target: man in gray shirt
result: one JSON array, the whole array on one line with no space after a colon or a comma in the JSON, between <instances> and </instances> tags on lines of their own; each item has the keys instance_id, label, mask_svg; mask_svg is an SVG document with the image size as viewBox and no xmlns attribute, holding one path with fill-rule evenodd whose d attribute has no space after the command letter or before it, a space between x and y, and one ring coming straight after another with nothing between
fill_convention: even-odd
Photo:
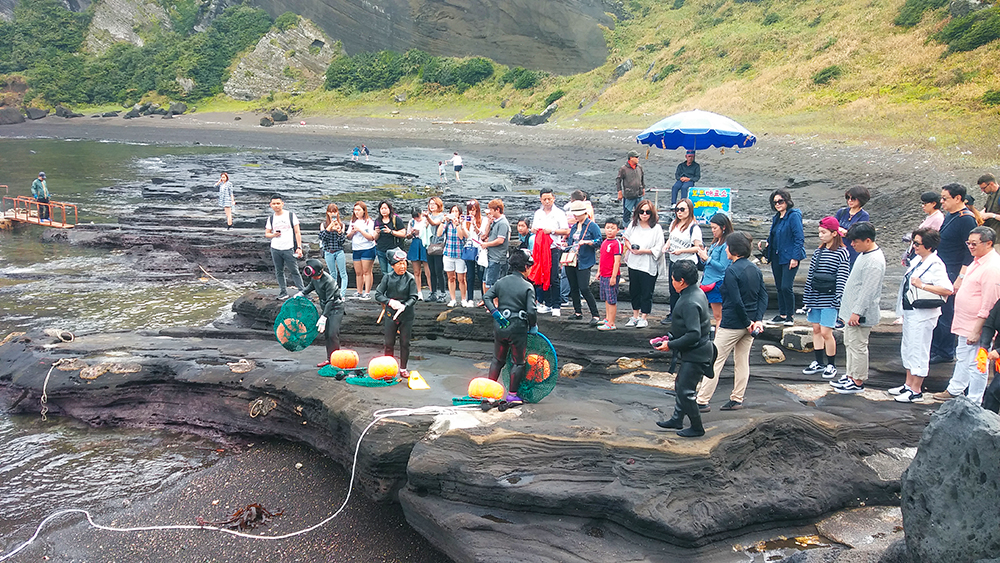
<instances>
[{"instance_id":1,"label":"man in gray shirt","mask_svg":"<svg viewBox=\"0 0 1000 563\"><path fill-rule=\"evenodd\" d=\"M487 289L491 287L505 274L504 270L506 265L511 230L509 222L504 214L504 202L500 199L493 199L488 204L488 212L491 219L491 224L486 241L483 245L487 250L487 259L488 263L484 277L484 284Z\"/></svg>"},{"instance_id":2,"label":"man in gray shirt","mask_svg":"<svg viewBox=\"0 0 1000 563\"><path fill-rule=\"evenodd\" d=\"M645 190L643 169L639 163L639 153L632 149L628 154L627 163L620 168L616 181L617 191L617 199L623 203L623 223L626 228L631 224L636 207L643 197Z\"/></svg>"},{"instance_id":3,"label":"man in gray shirt","mask_svg":"<svg viewBox=\"0 0 1000 563\"><path fill-rule=\"evenodd\" d=\"M869 221L855 223L846 234L850 243L859 254L847 280L841 299L839 317L846 320L844 331L844 341L847 359L845 376L830 383L839 394L856 394L864 391L864 384L868 377L869 358L868 353L868 341L872 327L878 324L880 315L879 306L886 265L884 254L875 242L876 231Z\"/></svg>"}]
</instances>

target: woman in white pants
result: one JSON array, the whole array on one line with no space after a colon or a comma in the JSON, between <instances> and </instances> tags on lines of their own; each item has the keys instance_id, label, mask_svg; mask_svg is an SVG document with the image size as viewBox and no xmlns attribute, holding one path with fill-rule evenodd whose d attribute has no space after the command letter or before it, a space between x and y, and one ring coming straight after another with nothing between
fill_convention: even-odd
<instances>
[{"instance_id":1,"label":"woman in white pants","mask_svg":"<svg viewBox=\"0 0 1000 563\"><path fill-rule=\"evenodd\" d=\"M902 363L906 369L906 381L902 386L889 389L888 393L895 396L897 402L918 402L923 400L922 383L928 372L931 340L934 328L941 313L940 307L946 297L952 293L953 287L944 264L935 252L940 242L939 231L928 228L920 228L912 233L912 245L916 255L911 261L900 288L897 304L897 310L901 309L903 318L901 348Z\"/></svg>"}]
</instances>

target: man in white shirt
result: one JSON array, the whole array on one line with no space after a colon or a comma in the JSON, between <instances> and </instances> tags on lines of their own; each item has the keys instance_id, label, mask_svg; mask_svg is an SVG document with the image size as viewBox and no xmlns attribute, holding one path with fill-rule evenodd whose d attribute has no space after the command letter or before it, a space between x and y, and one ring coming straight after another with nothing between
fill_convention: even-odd
<instances>
[{"instance_id":1,"label":"man in white shirt","mask_svg":"<svg viewBox=\"0 0 1000 563\"><path fill-rule=\"evenodd\" d=\"M302 246L299 222L294 213L284 210L282 196L275 194L271 196L270 206L274 213L267 220L265 230L265 237L271 240L271 253L276 272L276 276L279 287L278 299L283 300L288 298L285 276L285 267L291 268L293 283L301 292L305 286L297 267L296 258L302 258Z\"/></svg>"},{"instance_id":2,"label":"man in white shirt","mask_svg":"<svg viewBox=\"0 0 1000 563\"><path fill-rule=\"evenodd\" d=\"M552 237L552 244L550 250L552 259L550 273L550 286L548 290L535 291L540 304L537 310L540 314L551 312L552 316L557 317L561 315L560 308L561 304L560 287L560 260L564 238L570 231L565 212L561 209L554 206L554 196L552 188L542 188L540 192L540 199L542 207L535 212L532 220L531 231L536 233L536 245L538 231L542 231Z\"/></svg>"}]
</instances>

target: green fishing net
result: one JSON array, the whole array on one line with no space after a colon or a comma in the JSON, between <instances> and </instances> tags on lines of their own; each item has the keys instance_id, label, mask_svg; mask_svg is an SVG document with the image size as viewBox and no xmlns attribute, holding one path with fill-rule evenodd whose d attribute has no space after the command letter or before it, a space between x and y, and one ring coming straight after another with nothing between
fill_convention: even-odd
<instances>
[{"instance_id":1,"label":"green fishing net","mask_svg":"<svg viewBox=\"0 0 1000 563\"><path fill-rule=\"evenodd\" d=\"M319 375L325 377L334 377L341 380L351 375L362 375L367 376L367 367L361 367L349 369L342 369L329 364L317 370Z\"/></svg>"},{"instance_id":2,"label":"green fishing net","mask_svg":"<svg viewBox=\"0 0 1000 563\"><path fill-rule=\"evenodd\" d=\"M311 344L318 334L316 327L319 317L315 305L306 297L302 296L286 300L282 306L274 324L274 330L276 339L285 349L294 352L303 350Z\"/></svg>"},{"instance_id":3,"label":"green fishing net","mask_svg":"<svg viewBox=\"0 0 1000 563\"><path fill-rule=\"evenodd\" d=\"M527 372L516 394L527 403L536 403L540 401L550 393L556 385L558 377L558 366L556 352L550 341L544 335L540 334L529 334L527 339L526 362L528 366ZM501 371L500 382L509 390L510 371L513 365L509 356L507 362Z\"/></svg>"},{"instance_id":4,"label":"green fishing net","mask_svg":"<svg viewBox=\"0 0 1000 563\"><path fill-rule=\"evenodd\" d=\"M402 378L396 377L389 379L375 379L368 376L367 374L363 375L356 375L352 374L347 376L344 381L349 384L367 387L386 387L395 385L402 381Z\"/></svg>"}]
</instances>

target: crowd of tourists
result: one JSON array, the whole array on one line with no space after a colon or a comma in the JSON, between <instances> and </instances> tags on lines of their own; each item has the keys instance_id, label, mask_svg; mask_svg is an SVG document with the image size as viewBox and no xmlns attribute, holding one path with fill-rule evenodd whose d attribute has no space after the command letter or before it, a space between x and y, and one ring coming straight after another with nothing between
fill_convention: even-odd
<instances>
[{"instance_id":1,"label":"crowd of tourists","mask_svg":"<svg viewBox=\"0 0 1000 563\"><path fill-rule=\"evenodd\" d=\"M649 328L655 287L665 276L669 281L669 313L658 323L670 326L670 335L650 340L657 349L678 352L677 412L660 426L681 429L685 415L693 421L687 432L699 436L699 413L707 412L725 361L733 354L735 367L734 388L721 410L742 409L749 373L749 350L765 324L793 326L797 312L793 285L807 254L802 216L788 189L773 190L768 199L773 215L767 240L756 241L735 228L729 216L719 212L706 224L712 236L695 219L695 204L681 191L666 221L647 197L636 155L631 152L617 183L625 222L614 212L599 220L588 194L578 190L560 208L551 189L543 188L533 217L508 221L502 199L489 200L484 211L475 198L449 207L435 196L403 220L391 202L380 201L371 217L366 202L356 202L348 218L342 219L337 204L329 204L318 233L328 271L336 278L340 300L348 299L345 245L349 241L356 279L353 299L371 299L374 261L384 273L405 257L415 286L414 299L465 307L485 306L483 298L508 272L509 253L521 252L530 259L522 276L533 288L531 314L561 317L563 310L599 331L618 330L617 299L625 276L631 311L624 328ZM979 210L963 185L949 184L920 198L926 218L909 236L911 245L900 261L907 268L896 299L897 322L902 324L901 356L907 373L903 384L888 391L899 403L924 401L923 384L931 363L956 362L948 389L932 396L940 401L962 394L995 410L1000 409L1000 384L986 390L987 370L982 366L1000 359L992 341L1000 327L1000 260L993 248L1000 225L1000 203L995 178L987 174L978 179L987 203ZM801 371L827 379L839 394L863 393L868 376L868 338L877 323L887 259L876 241L877 230L864 207L872 194L858 185L844 192L846 206L818 221L819 246L811 251L799 312L811 326L815 358ZM281 198L275 197L265 233L270 238L281 298L287 297L283 270L289 265L296 287L303 287L293 260L301 255L301 235L295 214L281 211ZM766 321L767 289L757 263L769 264L777 297L777 315ZM838 370L836 330L843 330L845 371ZM598 278L596 299L590 283L595 268ZM755 248L763 260L750 259Z\"/></svg>"}]
</instances>

